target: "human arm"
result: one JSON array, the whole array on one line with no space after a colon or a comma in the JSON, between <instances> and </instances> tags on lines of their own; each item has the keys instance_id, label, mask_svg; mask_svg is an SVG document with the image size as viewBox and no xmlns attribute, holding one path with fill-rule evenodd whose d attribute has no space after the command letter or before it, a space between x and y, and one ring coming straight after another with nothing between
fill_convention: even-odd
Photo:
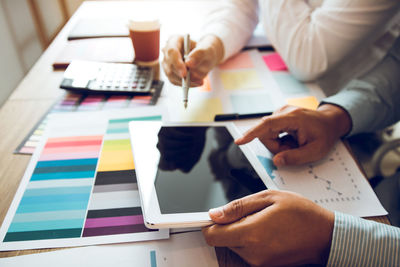
<instances>
[{"instance_id":1,"label":"human arm","mask_svg":"<svg viewBox=\"0 0 400 267\"><path fill-rule=\"evenodd\" d=\"M320 159L329 152L333 145L340 137L347 136L362 132L374 131L381 129L394 123L400 119L400 38L384 59L371 71L359 79L351 82L348 86L337 94L325 99L316 111L306 110L298 108L286 107L277 111L271 116L263 118L257 126L250 130L241 138L235 141L240 146L258 137L264 145L275 154L273 161L276 166L302 164ZM296 139L298 147L290 147L284 144L279 136L283 132L288 132Z\"/></svg>"},{"instance_id":2,"label":"human arm","mask_svg":"<svg viewBox=\"0 0 400 267\"><path fill-rule=\"evenodd\" d=\"M349 135L356 134L362 132L373 132L390 125L400 120L400 79L399 75L400 71L400 37L384 59L373 69L362 77L349 83L345 88L335 95L324 99L323 103L338 105L347 110L352 120L352 128Z\"/></svg>"},{"instance_id":3,"label":"human arm","mask_svg":"<svg viewBox=\"0 0 400 267\"><path fill-rule=\"evenodd\" d=\"M256 26L259 20L259 0L221 0L219 1L215 1L215 8L209 13L205 19L202 30L204 35L211 34L217 36L221 41L224 47L224 55L222 61L224 61L241 50L246 44L251 37Z\"/></svg>"},{"instance_id":4,"label":"human arm","mask_svg":"<svg viewBox=\"0 0 400 267\"><path fill-rule=\"evenodd\" d=\"M395 0L324 0L320 7L314 8L305 0L263 0L262 17L267 35L288 66L291 72L297 79L305 81L314 80L320 77L333 68L339 63L347 59L358 47L372 44L376 35L394 15L398 11L399 1Z\"/></svg>"},{"instance_id":5,"label":"human arm","mask_svg":"<svg viewBox=\"0 0 400 267\"><path fill-rule=\"evenodd\" d=\"M399 228L368 220L366 220L337 212L335 212L335 224L332 239L330 253L327 266L400 266L400 230Z\"/></svg>"},{"instance_id":6,"label":"human arm","mask_svg":"<svg viewBox=\"0 0 400 267\"><path fill-rule=\"evenodd\" d=\"M204 19L202 31L202 37L198 43L191 41L191 51L188 56L185 64L183 61L183 36L174 36L170 37L162 51L164 55L162 66L167 76L172 83L176 85L181 85L181 79L186 76L186 69L191 70L191 86L195 87L201 85L204 78L208 73L214 67L236 53L241 50L251 36L254 29L258 21L258 0L252 0L244 1L240 0L215 1L215 6Z\"/></svg>"}]
</instances>

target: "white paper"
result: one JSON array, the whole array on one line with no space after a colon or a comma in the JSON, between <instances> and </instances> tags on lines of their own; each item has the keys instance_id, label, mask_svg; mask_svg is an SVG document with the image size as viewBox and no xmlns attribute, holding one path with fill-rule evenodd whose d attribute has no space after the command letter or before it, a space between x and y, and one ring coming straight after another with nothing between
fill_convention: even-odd
<instances>
[{"instance_id":1,"label":"white paper","mask_svg":"<svg viewBox=\"0 0 400 267\"><path fill-rule=\"evenodd\" d=\"M349 152L340 140L331 152L323 159L317 162L300 166L284 167L270 171L272 179L279 189L296 192L304 196L325 208L333 211L337 211L360 217L380 216L387 215L387 211L383 207L365 177L360 170ZM251 148L259 158L260 161L270 160L273 156L257 138L250 143ZM252 126L256 124L257 120L235 122L237 126L243 133Z\"/></svg>"},{"instance_id":2,"label":"white paper","mask_svg":"<svg viewBox=\"0 0 400 267\"><path fill-rule=\"evenodd\" d=\"M0 266L9 267L32 266L47 266L68 267L72 266L93 267L107 267L111 266L126 267L138 266L143 267L163 267L171 266L178 267L182 266L201 267L205 266L210 267L218 267L218 264L214 248L208 246L205 242L201 232L193 232L189 233L177 234L171 235L170 240L131 243L110 245L95 246L69 249L52 252L48 252L0 259ZM150 258L150 251L154 251L156 256L152 263Z\"/></svg>"}]
</instances>

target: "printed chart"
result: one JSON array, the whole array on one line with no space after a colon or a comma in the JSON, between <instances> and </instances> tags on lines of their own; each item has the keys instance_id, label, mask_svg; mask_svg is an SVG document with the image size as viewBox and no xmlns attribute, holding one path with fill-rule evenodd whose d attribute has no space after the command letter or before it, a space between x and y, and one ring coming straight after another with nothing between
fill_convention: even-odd
<instances>
[{"instance_id":1,"label":"printed chart","mask_svg":"<svg viewBox=\"0 0 400 267\"><path fill-rule=\"evenodd\" d=\"M149 230L144 225L135 175L135 171L128 130L128 122L134 120L161 120L160 111L146 108L132 110L84 113L54 114L49 121L48 138L44 138L34 155L29 165L0 231L0 250L31 249L36 248L74 246L168 238L168 231Z\"/></svg>"},{"instance_id":2,"label":"printed chart","mask_svg":"<svg viewBox=\"0 0 400 267\"><path fill-rule=\"evenodd\" d=\"M325 158L318 162L298 167L286 167L277 169L273 164L271 159L271 155L264 147L264 153L260 154L261 148L256 152L258 158L278 188L299 193L326 208L362 217L386 215L387 213L383 208L370 186L342 142L339 142L331 152Z\"/></svg>"}]
</instances>

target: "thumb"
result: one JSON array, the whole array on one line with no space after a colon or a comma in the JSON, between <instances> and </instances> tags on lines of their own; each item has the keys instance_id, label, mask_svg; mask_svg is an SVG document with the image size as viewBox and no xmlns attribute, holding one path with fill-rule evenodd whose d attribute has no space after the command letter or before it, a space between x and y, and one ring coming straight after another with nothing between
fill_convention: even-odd
<instances>
[{"instance_id":1,"label":"thumb","mask_svg":"<svg viewBox=\"0 0 400 267\"><path fill-rule=\"evenodd\" d=\"M250 214L254 213L263 209L273 204L272 198L271 194L272 190L266 190L245 197L240 199L235 200L221 207L215 208L209 210L209 216L215 223L220 224L226 224L234 222Z\"/></svg>"},{"instance_id":2,"label":"thumb","mask_svg":"<svg viewBox=\"0 0 400 267\"><path fill-rule=\"evenodd\" d=\"M275 155L273 159L274 165L278 167L288 165L301 165L307 163L314 162L322 159L325 154L321 149L321 147L316 143L310 143L295 149L291 149L283 151Z\"/></svg>"}]
</instances>

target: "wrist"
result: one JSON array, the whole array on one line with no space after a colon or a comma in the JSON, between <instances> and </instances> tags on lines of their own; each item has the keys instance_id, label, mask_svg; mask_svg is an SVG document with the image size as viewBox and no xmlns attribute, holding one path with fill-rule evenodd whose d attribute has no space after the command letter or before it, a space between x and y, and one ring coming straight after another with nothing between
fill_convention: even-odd
<instances>
[{"instance_id":1,"label":"wrist","mask_svg":"<svg viewBox=\"0 0 400 267\"><path fill-rule=\"evenodd\" d=\"M214 64L214 66L218 65L223 60L224 56L224 47L222 42L220 38L215 35L211 34L204 36L199 42L202 46L207 47L207 48L211 53L212 54L214 59L215 59Z\"/></svg>"},{"instance_id":2,"label":"wrist","mask_svg":"<svg viewBox=\"0 0 400 267\"><path fill-rule=\"evenodd\" d=\"M328 127L335 136L338 139L344 136L349 133L352 127L352 121L350 116L347 111L339 106L331 104L324 104L320 106L317 109L324 117Z\"/></svg>"},{"instance_id":3,"label":"wrist","mask_svg":"<svg viewBox=\"0 0 400 267\"><path fill-rule=\"evenodd\" d=\"M319 264L323 265L324 267L327 263L329 258L331 248L333 232L334 226L335 216L334 212L326 210L326 214L324 214L325 219L326 223L324 223L325 227L325 229L321 232L324 233L324 237L322 243L319 260Z\"/></svg>"}]
</instances>

